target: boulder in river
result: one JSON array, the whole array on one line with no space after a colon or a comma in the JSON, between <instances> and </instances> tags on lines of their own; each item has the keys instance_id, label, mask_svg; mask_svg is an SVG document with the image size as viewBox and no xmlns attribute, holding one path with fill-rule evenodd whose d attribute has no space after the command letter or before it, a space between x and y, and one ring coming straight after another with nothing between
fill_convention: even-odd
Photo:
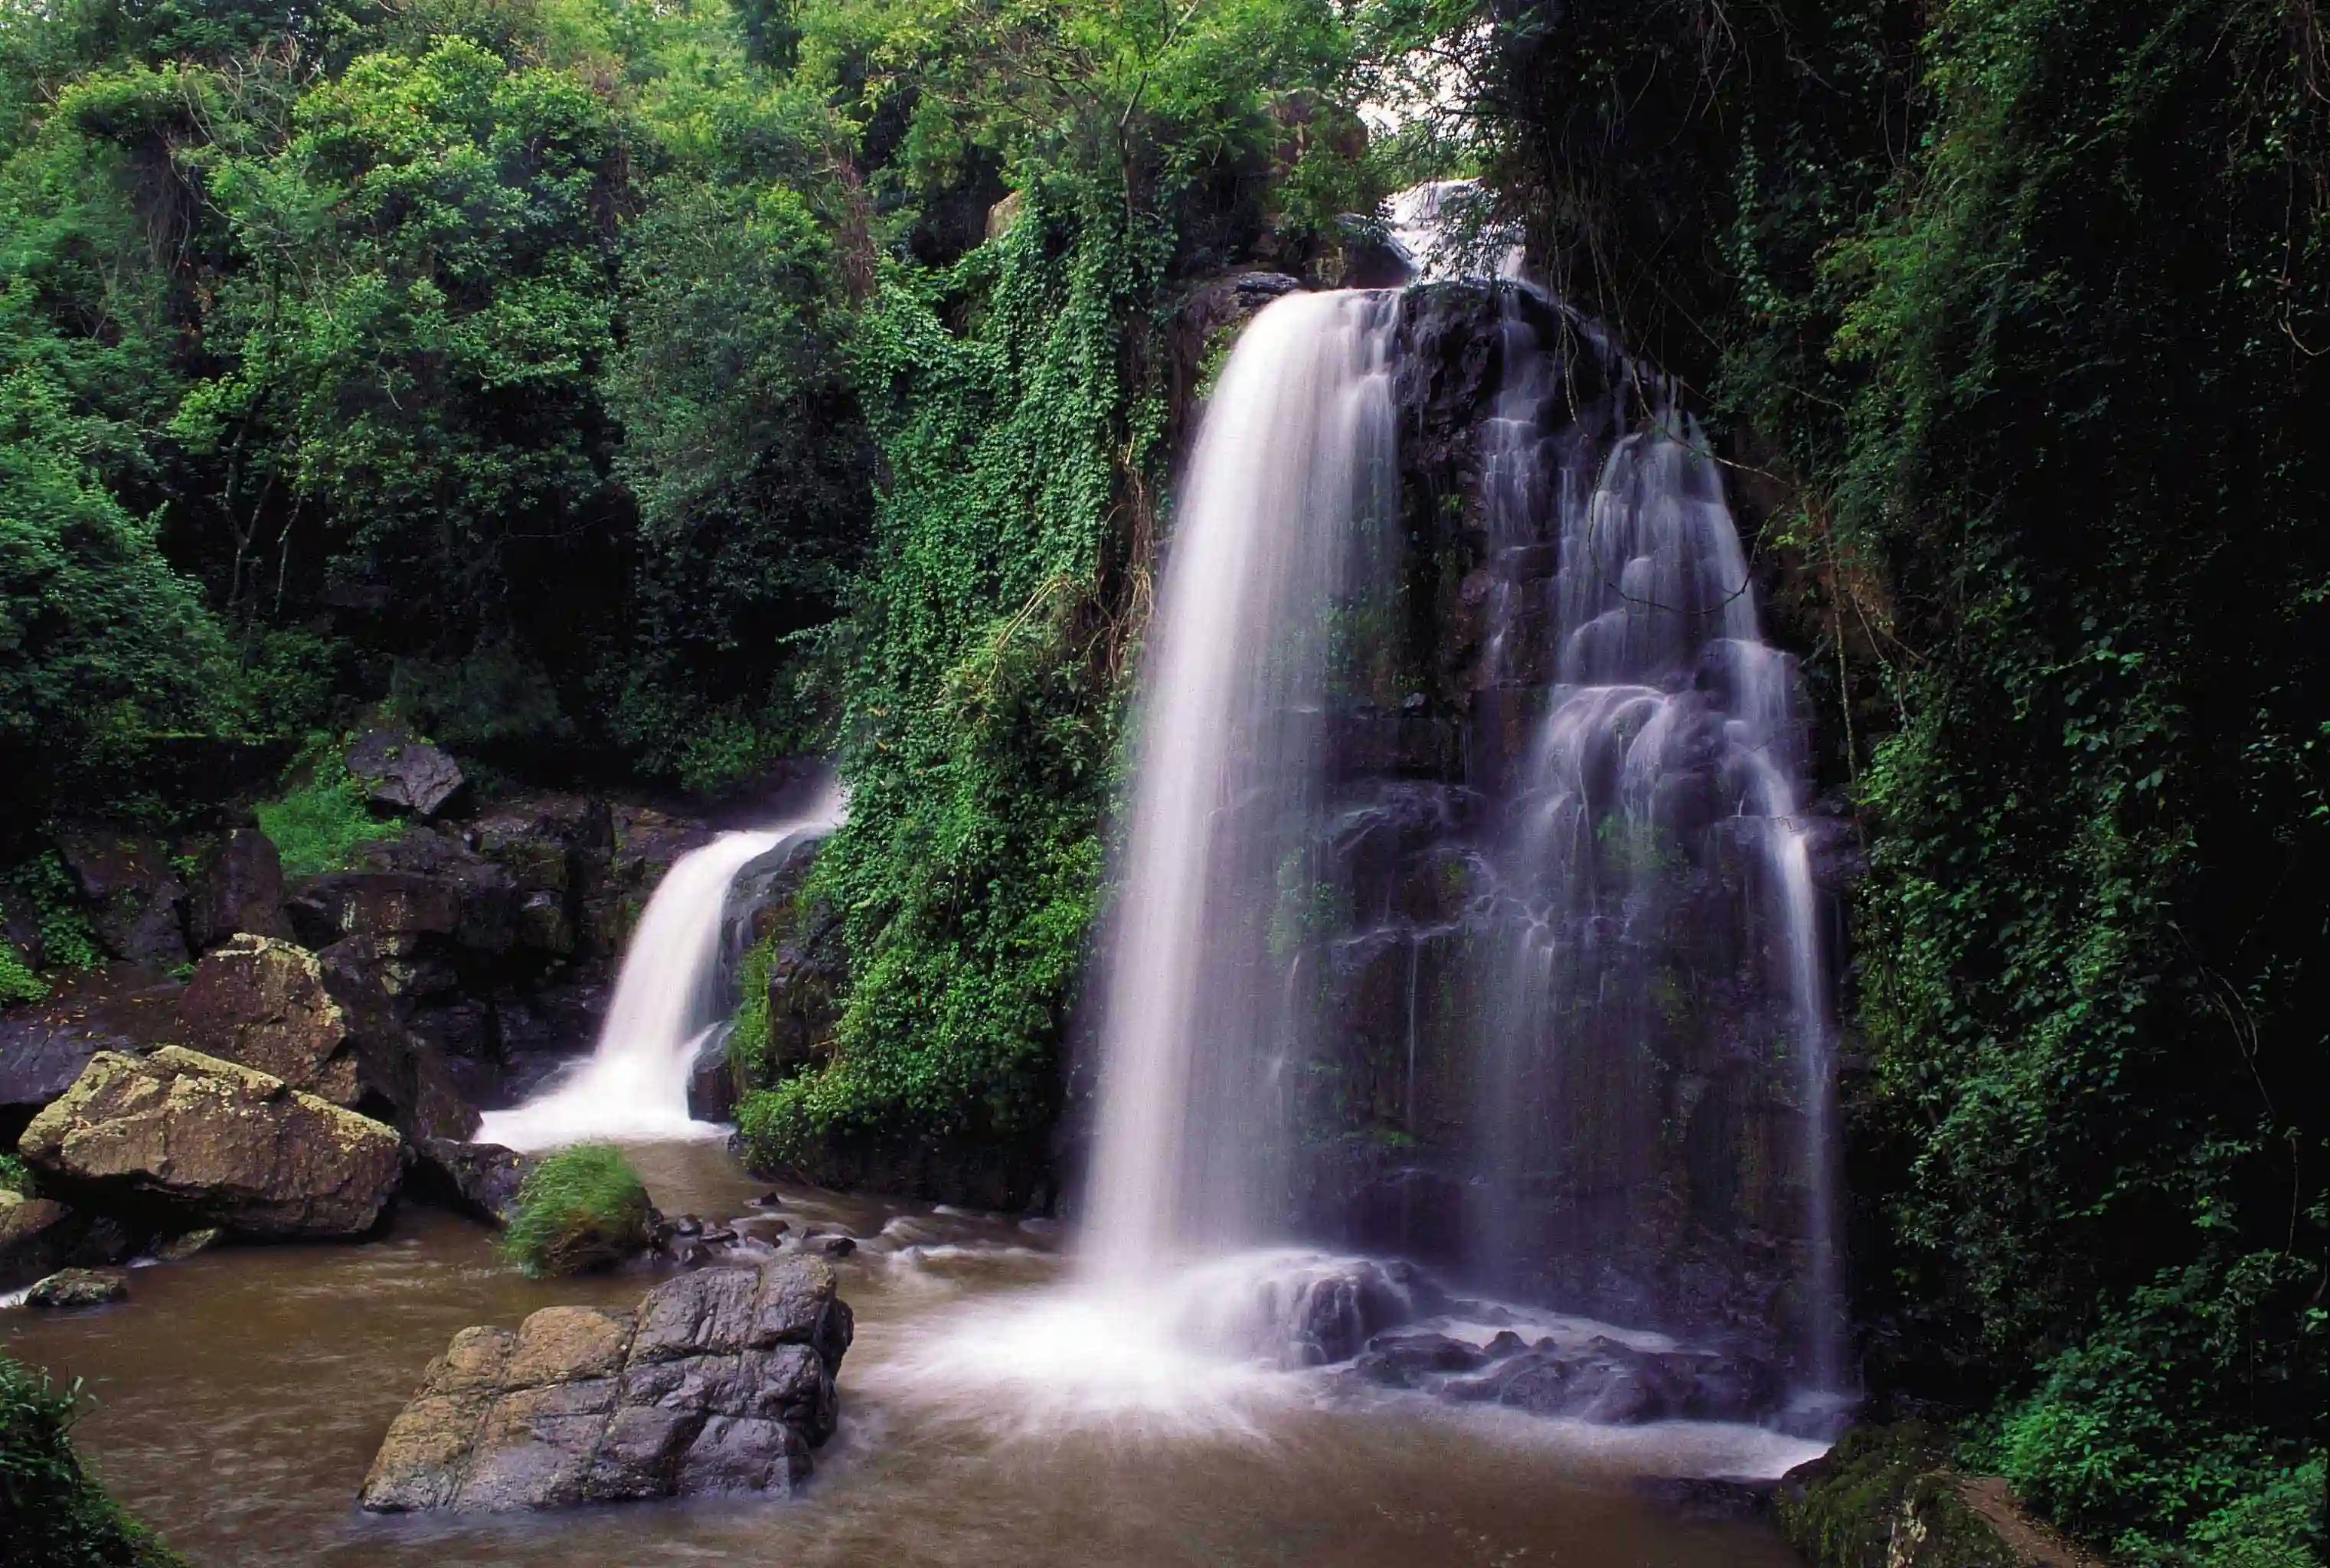
<instances>
[{"instance_id":1,"label":"boulder in river","mask_svg":"<svg viewBox=\"0 0 2330 1568\"><path fill-rule=\"evenodd\" d=\"M788 1490L812 1471L811 1453L836 1428L835 1375L852 1337L852 1318L830 1269L817 1260L787 1258L750 1269L715 1267L659 1284L629 1314L577 1307L545 1308L514 1330L477 1327L459 1332L391 1428L361 1488L361 1506L377 1513L434 1509L507 1511L698 1494Z\"/></svg>"},{"instance_id":2,"label":"boulder in river","mask_svg":"<svg viewBox=\"0 0 2330 1568\"><path fill-rule=\"evenodd\" d=\"M438 1138L415 1138L413 1184L417 1193L493 1225L505 1225L515 1211L525 1179L539 1161L500 1145Z\"/></svg>"},{"instance_id":3,"label":"boulder in river","mask_svg":"<svg viewBox=\"0 0 2330 1568\"><path fill-rule=\"evenodd\" d=\"M38 1110L66 1091L99 1051L139 1053L173 1037L176 1031L175 1005L181 987L172 982L115 991L94 985L45 1002L0 1011L0 1138L19 1131Z\"/></svg>"},{"instance_id":4,"label":"boulder in river","mask_svg":"<svg viewBox=\"0 0 2330 1568\"><path fill-rule=\"evenodd\" d=\"M1631 1425L1667 1420L1748 1421L1766 1413L1777 1400L1777 1382L1768 1366L1753 1359L1705 1350L1638 1348L1601 1335L1572 1345L1542 1337L1532 1347L1518 1333L1501 1333L1483 1347L1433 1332L1377 1335L1352 1364L1353 1375L1378 1384L1432 1392L1454 1403L1496 1403L1541 1416L1576 1419L1599 1424Z\"/></svg>"},{"instance_id":5,"label":"boulder in river","mask_svg":"<svg viewBox=\"0 0 2330 1568\"><path fill-rule=\"evenodd\" d=\"M33 1119L19 1144L24 1157L71 1193L87 1192L108 1204L148 1210L187 1225L214 1224L262 1239L355 1236L371 1229L396 1189L402 1172L402 1147L394 1129L252 1069L172 1045L140 1058L106 1051L96 1054L69 1091Z\"/></svg>"},{"instance_id":6,"label":"boulder in river","mask_svg":"<svg viewBox=\"0 0 2330 1568\"><path fill-rule=\"evenodd\" d=\"M120 1270L76 1269L62 1270L43 1279L32 1287L25 1299L28 1306L55 1309L81 1308L108 1304L120 1299L128 1294L128 1276Z\"/></svg>"}]
</instances>

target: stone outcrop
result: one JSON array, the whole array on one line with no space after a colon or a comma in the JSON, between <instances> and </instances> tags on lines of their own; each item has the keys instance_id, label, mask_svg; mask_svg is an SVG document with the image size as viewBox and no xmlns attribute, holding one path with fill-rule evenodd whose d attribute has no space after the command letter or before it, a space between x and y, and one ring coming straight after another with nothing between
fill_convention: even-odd
<instances>
[{"instance_id":1,"label":"stone outcrop","mask_svg":"<svg viewBox=\"0 0 2330 1568\"><path fill-rule=\"evenodd\" d=\"M172 981L109 991L94 988L59 997L46 1002L0 1011L0 1141L10 1141L36 1111L66 1091L98 1052L141 1053L175 1036L180 986Z\"/></svg>"},{"instance_id":2,"label":"stone outcrop","mask_svg":"<svg viewBox=\"0 0 2330 1568\"><path fill-rule=\"evenodd\" d=\"M394 1129L250 1068L175 1046L165 1046L144 1057L99 1052L66 1092L33 1119L19 1144L24 1158L57 1180L69 1197L85 1192L106 1208L148 1212L182 1230L210 1223L260 1238L354 1237L371 1229L396 1189L403 1171L400 1141Z\"/></svg>"},{"instance_id":3,"label":"stone outcrop","mask_svg":"<svg viewBox=\"0 0 2330 1568\"><path fill-rule=\"evenodd\" d=\"M1860 1568L1862 1563L1883 1563L1890 1568L2105 1568L2101 1559L2084 1552L2024 1514L1999 1478L1967 1477L1949 1465L1949 1435L1919 1421L1850 1430L1829 1453L1786 1473L1777 1489L1774 1512L1781 1531L1816 1568Z\"/></svg>"},{"instance_id":4,"label":"stone outcrop","mask_svg":"<svg viewBox=\"0 0 2330 1568\"><path fill-rule=\"evenodd\" d=\"M187 889L178 876L166 846L158 840L98 827L68 827L55 835L59 853L74 879L99 940L114 957L161 970L184 962L188 956L186 924Z\"/></svg>"},{"instance_id":5,"label":"stone outcrop","mask_svg":"<svg viewBox=\"0 0 2330 1568\"><path fill-rule=\"evenodd\" d=\"M525 1179L539 1161L499 1145L439 1138L414 1139L412 1185L414 1195L458 1210L491 1225L505 1225L515 1210Z\"/></svg>"},{"instance_id":6,"label":"stone outcrop","mask_svg":"<svg viewBox=\"0 0 2330 1568\"><path fill-rule=\"evenodd\" d=\"M204 958L179 1003L180 1037L188 1047L279 1077L292 1087L388 1121L415 1137L463 1136L475 1129L478 1116L446 1071L433 1044L403 1025L376 971L366 967L354 943L336 944L321 956L288 941L244 934Z\"/></svg>"},{"instance_id":7,"label":"stone outcrop","mask_svg":"<svg viewBox=\"0 0 2330 1568\"><path fill-rule=\"evenodd\" d=\"M562 1306L535 1311L516 1331L478 1327L460 1331L392 1426L362 1486L361 1506L380 1513L437 1509L508 1511L709 1493L784 1491L811 1473L811 1451L834 1431L838 1411L834 1379L851 1338L852 1318L829 1268L812 1259L783 1259L752 1269L714 1268L662 1283L629 1313Z\"/></svg>"},{"instance_id":8,"label":"stone outcrop","mask_svg":"<svg viewBox=\"0 0 2330 1568\"><path fill-rule=\"evenodd\" d=\"M272 840L256 827L242 827L203 845L188 912L188 936L193 951L202 954L242 932L286 939L292 934L283 905L285 883L279 858Z\"/></svg>"},{"instance_id":9,"label":"stone outcrop","mask_svg":"<svg viewBox=\"0 0 2330 1568\"><path fill-rule=\"evenodd\" d=\"M345 1013L329 994L315 954L289 941L243 933L203 959L179 1003L182 1043L192 1049L271 1074L292 1086L344 1106L354 1106L360 1091L355 1050Z\"/></svg>"},{"instance_id":10,"label":"stone outcrop","mask_svg":"<svg viewBox=\"0 0 2330 1568\"><path fill-rule=\"evenodd\" d=\"M443 751L405 730L385 726L364 732L346 752L346 770L365 785L371 803L393 812L410 812L424 818L436 816L459 795L467 781L457 763Z\"/></svg>"}]
</instances>

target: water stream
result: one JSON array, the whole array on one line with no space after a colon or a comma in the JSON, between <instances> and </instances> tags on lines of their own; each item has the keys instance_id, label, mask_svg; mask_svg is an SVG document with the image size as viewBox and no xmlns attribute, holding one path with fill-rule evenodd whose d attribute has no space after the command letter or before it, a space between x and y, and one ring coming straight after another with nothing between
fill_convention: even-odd
<instances>
[{"instance_id":1,"label":"water stream","mask_svg":"<svg viewBox=\"0 0 2330 1568\"><path fill-rule=\"evenodd\" d=\"M967 1321L986 1325L993 1355L1021 1354L1029 1308L1056 1295L1063 1266L1042 1223L785 1187L785 1218L847 1229L868 1241L837 1268L859 1327L841 1374L842 1425L801 1497L632 1505L516 1517L374 1516L355 1509L355 1489L390 1421L456 1329L478 1323L511 1326L545 1304L633 1305L654 1276L629 1273L530 1283L497 1261L488 1233L453 1215L405 1206L386 1235L363 1244L230 1248L133 1272L130 1301L90 1314L0 1313L7 1353L85 1384L93 1400L76 1442L111 1488L201 1568L333 1564L346 1568L625 1568L722 1562L870 1568L1009 1563L1031 1568L1262 1568L1561 1563L1581 1568L1801 1568L1760 1521L1693 1516L1656 1477L1775 1471L1815 1450L1767 1433L1682 1426L1614 1431L1458 1412L1389 1396L1377 1403L1322 1403L1316 1376L1246 1373L1205 1358L1149 1369L1158 1383L1198 1372L1189 1395L1236 1408L1242 1424L1113 1426L992 1402L957 1384L929 1382L923 1352ZM734 1216L761 1190L718 1146L696 1141L631 1149L665 1210Z\"/></svg>"},{"instance_id":2,"label":"water stream","mask_svg":"<svg viewBox=\"0 0 2330 1568\"><path fill-rule=\"evenodd\" d=\"M523 1106L486 1114L477 1138L522 1150L547 1149L590 1139L709 1138L726 1136L727 1128L693 1119L687 1103L690 1073L734 1007L727 979L741 931L732 894L742 874L832 832L843 810L838 790L829 789L800 815L768 828L725 833L676 861L655 890L626 949L609 1013L592 1053Z\"/></svg>"}]
</instances>

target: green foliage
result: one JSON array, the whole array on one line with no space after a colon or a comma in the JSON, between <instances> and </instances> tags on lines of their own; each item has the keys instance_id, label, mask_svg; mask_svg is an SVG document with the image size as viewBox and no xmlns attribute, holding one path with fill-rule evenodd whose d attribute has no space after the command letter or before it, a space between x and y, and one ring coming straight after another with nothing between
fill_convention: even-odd
<instances>
[{"instance_id":1,"label":"green foliage","mask_svg":"<svg viewBox=\"0 0 2330 1568\"><path fill-rule=\"evenodd\" d=\"M35 972L14 943L0 937L0 1006L42 1000L48 993L48 986Z\"/></svg>"},{"instance_id":2,"label":"green foliage","mask_svg":"<svg viewBox=\"0 0 2330 1568\"><path fill-rule=\"evenodd\" d=\"M205 723L222 683L224 646L194 587L173 571L162 556L153 529L131 517L96 478L86 454L104 433L70 411L61 389L39 371L19 370L0 377L0 764L35 813L68 791L80 809L124 795L157 735Z\"/></svg>"},{"instance_id":3,"label":"green foliage","mask_svg":"<svg viewBox=\"0 0 2330 1568\"><path fill-rule=\"evenodd\" d=\"M736 1082L749 1090L766 1087L774 1076L768 1059L772 1033L769 982L781 931L774 930L749 948L738 966L740 1001L725 1044L726 1057Z\"/></svg>"},{"instance_id":4,"label":"green foliage","mask_svg":"<svg viewBox=\"0 0 2330 1568\"><path fill-rule=\"evenodd\" d=\"M398 836L406 826L400 818L374 817L367 804L364 785L349 772L345 757L353 735L316 734L287 773L284 794L254 808L259 827L274 844L286 877L310 876L346 867L359 845Z\"/></svg>"},{"instance_id":5,"label":"green foliage","mask_svg":"<svg viewBox=\"0 0 2330 1568\"><path fill-rule=\"evenodd\" d=\"M43 964L51 970L89 968L104 962L104 954L81 905L79 890L72 876L54 850L40 853L9 871L7 882L32 906L39 922Z\"/></svg>"},{"instance_id":6,"label":"green foliage","mask_svg":"<svg viewBox=\"0 0 2330 1568\"><path fill-rule=\"evenodd\" d=\"M1099 826L1113 708L1105 623L1096 610L1123 476L1146 463L1155 415L1123 382L1126 329L1160 279L1162 237L1104 202L1080 207L1068 191L1043 187L1006 236L961 263L952 285L979 300L979 334L958 339L938 319L939 281L898 270L867 309L856 353L892 476L880 514L876 568L858 612L862 652L852 674L844 767L852 787L850 821L820 855L814 881L843 913L853 984L829 1063L747 1102L739 1118L748 1147L772 1163L799 1162L816 1139L891 1133L1025 1138L1047 1125L1057 1091L1057 1035L1099 891Z\"/></svg>"},{"instance_id":7,"label":"green foliage","mask_svg":"<svg viewBox=\"0 0 2330 1568\"><path fill-rule=\"evenodd\" d=\"M11 1154L0 1154L0 1187L27 1198L37 1195L35 1178L32 1170L20 1157Z\"/></svg>"},{"instance_id":8,"label":"green foliage","mask_svg":"<svg viewBox=\"0 0 2330 1568\"><path fill-rule=\"evenodd\" d=\"M526 1177L501 1242L502 1254L529 1278L554 1277L618 1264L634 1256L649 1244L653 1212L644 1183L619 1149L606 1145L580 1145L548 1155Z\"/></svg>"},{"instance_id":9,"label":"green foliage","mask_svg":"<svg viewBox=\"0 0 2330 1568\"><path fill-rule=\"evenodd\" d=\"M151 1532L128 1516L84 1469L69 1438L81 1396L79 1384L62 1388L5 1355L0 1355L0 1557L12 1563L40 1564L43 1568L167 1568L181 1562Z\"/></svg>"}]
</instances>

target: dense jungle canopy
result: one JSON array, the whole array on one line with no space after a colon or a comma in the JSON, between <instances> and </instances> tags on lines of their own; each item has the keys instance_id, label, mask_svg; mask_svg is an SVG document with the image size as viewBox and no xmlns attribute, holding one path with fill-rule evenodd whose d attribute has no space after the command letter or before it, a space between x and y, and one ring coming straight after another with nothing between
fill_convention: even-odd
<instances>
[{"instance_id":1,"label":"dense jungle canopy","mask_svg":"<svg viewBox=\"0 0 2330 1568\"><path fill-rule=\"evenodd\" d=\"M1871 1391L1958 1422L1959 1440L2044 1514L2126 1562L2272 1568L2322 1563L2330 1364L2330 25L2310 1L1889 0L0 0L0 864L51 969L96 954L52 903L57 825L94 818L165 830L218 810L242 757L307 760L380 704L507 780L717 791L791 754L838 756L852 815L814 874L850 955L841 1023L814 1061L775 1063L742 1119L755 1146L792 1162L889 1138L1045 1151L1060 1114L1076 988L1103 896L1123 727L1187 401L1170 337L1183 301L1236 268L1340 280L1396 189L1434 175L1480 175L1557 292L1672 373L1723 453L1811 694L1823 786L1863 849L1844 999L1855 1318ZM0 946L0 995L40 993L28 953Z\"/></svg>"}]
</instances>

